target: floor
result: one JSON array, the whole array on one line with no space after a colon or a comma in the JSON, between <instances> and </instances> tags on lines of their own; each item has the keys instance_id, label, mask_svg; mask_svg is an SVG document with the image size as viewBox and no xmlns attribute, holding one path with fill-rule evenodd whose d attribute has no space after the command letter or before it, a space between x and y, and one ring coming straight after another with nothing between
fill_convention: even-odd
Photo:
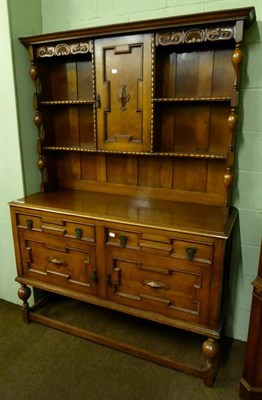
<instances>
[{"instance_id":1,"label":"floor","mask_svg":"<svg viewBox=\"0 0 262 400\"><path fill-rule=\"evenodd\" d=\"M245 343L227 338L223 340L224 351L214 388L206 388L200 379L170 369L85 340L33 322L29 324L22 323L20 306L0 300L0 400L7 400L135 400L238 400L239 382L242 374ZM131 343L137 343L144 348L151 348L162 354L173 352L185 361L196 363L204 363L200 345L203 338L113 312L91 306L85 311L86 306L75 302L71 303L65 300L60 307L55 303L44 311L59 318L66 311L67 323L79 317L93 329Z\"/></svg>"}]
</instances>

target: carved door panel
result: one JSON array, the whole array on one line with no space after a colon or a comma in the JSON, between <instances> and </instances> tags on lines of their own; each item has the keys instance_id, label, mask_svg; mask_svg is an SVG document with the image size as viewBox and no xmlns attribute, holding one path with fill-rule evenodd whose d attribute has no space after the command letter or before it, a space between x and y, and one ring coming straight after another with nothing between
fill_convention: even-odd
<instances>
[{"instance_id":1,"label":"carved door panel","mask_svg":"<svg viewBox=\"0 0 262 400\"><path fill-rule=\"evenodd\" d=\"M86 293L95 293L97 289L96 279L93 278L96 276L95 257L95 246L79 243L75 246L75 241L65 240L46 234L28 231L20 231L19 235L23 275L31 278L37 280L57 285L57 286L80 291Z\"/></svg>"},{"instance_id":2,"label":"carved door panel","mask_svg":"<svg viewBox=\"0 0 262 400\"><path fill-rule=\"evenodd\" d=\"M130 151L150 151L151 94L151 34L133 35L120 37L100 39L95 41L96 88L97 122L98 149Z\"/></svg>"},{"instance_id":3,"label":"carved door panel","mask_svg":"<svg viewBox=\"0 0 262 400\"><path fill-rule=\"evenodd\" d=\"M107 281L108 285L108 298L118 303L148 311L159 313L168 317L180 319L197 323L207 324L212 266L197 264L193 262L189 263L182 260L174 260L170 258L156 256L150 257L147 255L130 250L124 249L108 249L108 277Z\"/></svg>"}]
</instances>

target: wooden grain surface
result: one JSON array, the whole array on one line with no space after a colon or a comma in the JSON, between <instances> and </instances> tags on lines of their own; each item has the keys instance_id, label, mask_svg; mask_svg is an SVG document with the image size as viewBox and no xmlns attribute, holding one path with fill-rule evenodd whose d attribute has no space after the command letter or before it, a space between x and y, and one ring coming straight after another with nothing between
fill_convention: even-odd
<instances>
[{"instance_id":1,"label":"wooden grain surface","mask_svg":"<svg viewBox=\"0 0 262 400\"><path fill-rule=\"evenodd\" d=\"M228 217L223 214L222 207L208 206L197 204L190 204L161 200L153 199L145 197L135 197L103 193L75 191L59 191L61 192L38 193L10 203L12 207L15 206L30 208L37 210L46 210L50 212L67 213L74 215L79 215L100 220L122 222L126 224L130 224L148 227L159 227L159 229L171 230L175 230L186 233L195 233L208 236L227 238L231 230L237 214L237 212L233 207Z\"/></svg>"}]
</instances>

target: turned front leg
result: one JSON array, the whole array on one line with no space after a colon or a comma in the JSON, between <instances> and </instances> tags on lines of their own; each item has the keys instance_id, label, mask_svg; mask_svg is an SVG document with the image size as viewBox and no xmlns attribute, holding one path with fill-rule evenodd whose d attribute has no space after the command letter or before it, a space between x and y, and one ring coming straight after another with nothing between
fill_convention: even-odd
<instances>
[{"instance_id":1,"label":"turned front leg","mask_svg":"<svg viewBox=\"0 0 262 400\"><path fill-rule=\"evenodd\" d=\"M18 291L18 297L23 301L22 308L22 313L23 321L27 323L29 323L29 314L28 316L29 308L30 308L29 305L28 300L31 294L31 290L27 285L23 284L22 283Z\"/></svg>"},{"instance_id":2,"label":"turned front leg","mask_svg":"<svg viewBox=\"0 0 262 400\"><path fill-rule=\"evenodd\" d=\"M206 367L204 375L204 384L209 387L212 387L214 384L217 372L219 359L220 355L220 345L215 339L209 338L203 343L203 352L206 358Z\"/></svg>"}]
</instances>

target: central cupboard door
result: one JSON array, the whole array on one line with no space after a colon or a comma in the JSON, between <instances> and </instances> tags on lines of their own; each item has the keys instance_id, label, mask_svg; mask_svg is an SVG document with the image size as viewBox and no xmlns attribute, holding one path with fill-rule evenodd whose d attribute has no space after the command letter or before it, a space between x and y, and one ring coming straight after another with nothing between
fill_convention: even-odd
<instances>
[{"instance_id":1,"label":"central cupboard door","mask_svg":"<svg viewBox=\"0 0 262 400\"><path fill-rule=\"evenodd\" d=\"M136 35L99 39L95 41L96 91L97 123L98 148L106 150L133 151L150 151L151 101L152 94L151 85L152 60L151 53L151 46L152 38L151 34L146 34L142 35Z\"/></svg>"}]
</instances>

